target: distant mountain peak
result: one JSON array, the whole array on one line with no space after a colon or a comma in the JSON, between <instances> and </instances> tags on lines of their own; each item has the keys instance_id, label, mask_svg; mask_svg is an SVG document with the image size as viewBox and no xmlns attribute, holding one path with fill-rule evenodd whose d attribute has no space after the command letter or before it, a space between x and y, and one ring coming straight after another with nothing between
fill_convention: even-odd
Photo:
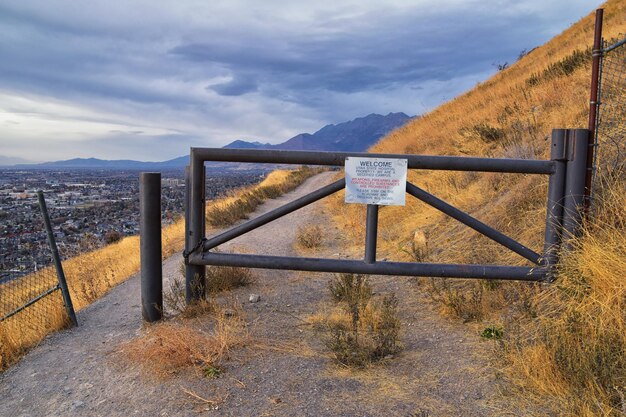
<instances>
[{"instance_id":1,"label":"distant mountain peak","mask_svg":"<svg viewBox=\"0 0 626 417\"><path fill-rule=\"evenodd\" d=\"M258 141L251 142L243 140L236 140L224 146L224 148L248 149L258 149L263 148L268 146L272 145L268 143L262 143Z\"/></svg>"},{"instance_id":2,"label":"distant mountain peak","mask_svg":"<svg viewBox=\"0 0 626 417\"><path fill-rule=\"evenodd\" d=\"M274 145L257 141L236 140L223 147L233 149L269 149L294 150L364 152L379 140L393 130L398 128L413 118L401 112L395 113L390 112L385 116L374 113L348 121L335 124L328 124L312 134L308 133L301 133L280 144ZM4 164L21 168L58 169L111 169L152 170L179 169L189 164L189 156L187 155L161 162L145 162L129 160L104 160L93 157L87 158L77 158L61 161L47 162L39 164L26 164L18 162L11 164ZM0 156L0 166L3 160Z\"/></svg>"},{"instance_id":3,"label":"distant mountain peak","mask_svg":"<svg viewBox=\"0 0 626 417\"><path fill-rule=\"evenodd\" d=\"M385 115L374 113L348 121L335 124L328 124L313 134L301 133L282 143L276 145L264 144L257 142L235 141L225 146L225 148L256 149L312 150L327 151L351 151L360 152L365 151L385 135L409 121L411 117L402 112L391 112Z\"/></svg>"}]
</instances>

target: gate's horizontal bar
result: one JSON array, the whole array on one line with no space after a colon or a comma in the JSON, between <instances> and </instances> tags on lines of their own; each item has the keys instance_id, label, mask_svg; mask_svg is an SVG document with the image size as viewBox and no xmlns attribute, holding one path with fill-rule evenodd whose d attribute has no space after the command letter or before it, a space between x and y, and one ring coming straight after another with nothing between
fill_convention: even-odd
<instances>
[{"instance_id":1,"label":"gate's horizontal bar","mask_svg":"<svg viewBox=\"0 0 626 417\"><path fill-rule=\"evenodd\" d=\"M208 148L191 148L191 156L202 161L265 163L282 164L343 166L347 157L392 158L408 160L408 168L418 169L467 171L515 173L540 174L551 174L555 171L553 161L537 160L484 158L472 157L413 155L387 154L376 154L353 152L292 151L278 150L263 150Z\"/></svg>"},{"instance_id":2,"label":"gate's horizontal bar","mask_svg":"<svg viewBox=\"0 0 626 417\"><path fill-rule=\"evenodd\" d=\"M1 322L9 318L22 311L33 304L54 292L55 291L60 289L60 285L59 284L49 289L43 293L25 303L25 304L10 312L0 318L0 322Z\"/></svg>"},{"instance_id":3,"label":"gate's horizontal bar","mask_svg":"<svg viewBox=\"0 0 626 417\"><path fill-rule=\"evenodd\" d=\"M294 211L339 191L345 187L345 178L342 179L319 189L260 216L228 230L220 234L205 241L203 245L203 250L208 250L244 234Z\"/></svg>"},{"instance_id":4,"label":"gate's horizontal bar","mask_svg":"<svg viewBox=\"0 0 626 417\"><path fill-rule=\"evenodd\" d=\"M491 227L453 206L418 187L410 183L406 183L406 191L413 196L431 206L482 234L532 262L539 265L541 260L541 255Z\"/></svg>"},{"instance_id":5,"label":"gate's horizontal bar","mask_svg":"<svg viewBox=\"0 0 626 417\"><path fill-rule=\"evenodd\" d=\"M545 279L547 275L545 268L484 265L440 264L388 262L378 262L369 264L362 261L315 258L307 258L206 252L192 254L189 259L190 264L199 265L237 266L241 267L271 269L345 273L352 273L382 275L414 276L431 277L492 279L508 280L540 281Z\"/></svg>"}]
</instances>

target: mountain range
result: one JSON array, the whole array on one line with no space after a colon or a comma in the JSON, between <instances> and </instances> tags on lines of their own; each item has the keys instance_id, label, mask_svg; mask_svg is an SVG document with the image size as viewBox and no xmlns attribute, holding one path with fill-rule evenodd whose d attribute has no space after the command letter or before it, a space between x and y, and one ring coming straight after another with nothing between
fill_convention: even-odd
<instances>
[{"instance_id":1,"label":"mountain range","mask_svg":"<svg viewBox=\"0 0 626 417\"><path fill-rule=\"evenodd\" d=\"M313 134L305 133L299 134L279 144L274 144L236 140L223 147L225 148L236 149L264 149L330 151L346 151L361 152L366 150L389 132L403 125L413 118L400 111L399 113L390 113L385 116L378 114L372 114L349 121L337 124L328 124ZM180 169L189 164L189 155L159 162L147 162L131 160L105 160L94 158L79 158L35 164L27 164L19 163L11 166L15 168L40 169L110 169L155 170ZM230 169L238 169L242 168L241 164L211 163L213 168L226 166Z\"/></svg>"}]
</instances>

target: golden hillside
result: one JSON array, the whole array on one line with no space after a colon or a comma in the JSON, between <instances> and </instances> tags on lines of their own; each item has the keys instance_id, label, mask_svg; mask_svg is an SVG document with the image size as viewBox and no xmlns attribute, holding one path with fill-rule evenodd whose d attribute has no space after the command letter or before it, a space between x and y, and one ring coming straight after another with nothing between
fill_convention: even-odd
<instances>
[{"instance_id":1,"label":"golden hillside","mask_svg":"<svg viewBox=\"0 0 626 417\"><path fill-rule=\"evenodd\" d=\"M623 278L626 267L626 201L623 177L599 187L596 214L574 246L575 250L563 257L560 267L559 285L547 287L524 283L484 283L473 281L433 281L425 286L441 304L443 312L460 318L503 327L506 341L497 356L504 357L508 376L523 392L521 396L544 405L556 415L614 416L626 414L626 308L626 283ZM371 152L548 159L551 130L555 128L587 128L594 18L592 13L546 44L534 49L508 68L463 94L393 132L371 148ZM542 252L547 186L547 177L528 175L460 173L437 171L410 171L410 181L525 244L538 252ZM379 236L380 258L442 262L500 264L527 264L525 260L411 197L407 197L406 207L385 207L380 211ZM353 239L354 248L363 246L364 207L342 204L343 196L337 196L329 205L335 219ZM612 0L604 4L604 39L613 39L626 32L626 0ZM427 250L416 252L412 244L416 231L427 236Z\"/></svg>"}]
</instances>

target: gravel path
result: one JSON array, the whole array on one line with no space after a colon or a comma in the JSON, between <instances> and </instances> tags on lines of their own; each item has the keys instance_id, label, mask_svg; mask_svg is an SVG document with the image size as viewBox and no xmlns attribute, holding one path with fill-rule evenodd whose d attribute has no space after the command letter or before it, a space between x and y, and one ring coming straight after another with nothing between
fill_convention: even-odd
<instances>
[{"instance_id":1,"label":"gravel path","mask_svg":"<svg viewBox=\"0 0 626 417\"><path fill-rule=\"evenodd\" d=\"M135 276L115 288L107 295L79 313L80 327L54 334L34 349L19 363L0 376L0 416L192 416L203 415L226 416L487 416L516 415L502 412L505 406L494 371L488 360L491 347L465 326L441 317L425 299L412 279L392 277L371 277L375 292L395 292L400 301L404 351L384 363L363 371L350 371L333 364L316 331L301 321L328 301L327 283L331 275L257 270L254 285L231 292L228 296L241 300L254 339L275 341L282 349L248 350L225 366L223 377L215 379L199 378L189 373L162 380L147 377L140 370L121 361L117 352L120 344L141 334L139 277ZM342 240L323 212L323 204L316 203L235 240L230 246L249 253L294 255L293 243L298 225L314 222L325 226L324 248L314 256L350 256L342 251ZM330 182L333 173L325 173L310 179L296 191L262 205L256 216ZM217 407L210 407L184 394L184 388L207 398L223 397L225 401ZM164 275L171 278L178 273L181 256L175 255L164 261ZM246 301L250 293L261 294L261 301L253 304Z\"/></svg>"}]
</instances>

